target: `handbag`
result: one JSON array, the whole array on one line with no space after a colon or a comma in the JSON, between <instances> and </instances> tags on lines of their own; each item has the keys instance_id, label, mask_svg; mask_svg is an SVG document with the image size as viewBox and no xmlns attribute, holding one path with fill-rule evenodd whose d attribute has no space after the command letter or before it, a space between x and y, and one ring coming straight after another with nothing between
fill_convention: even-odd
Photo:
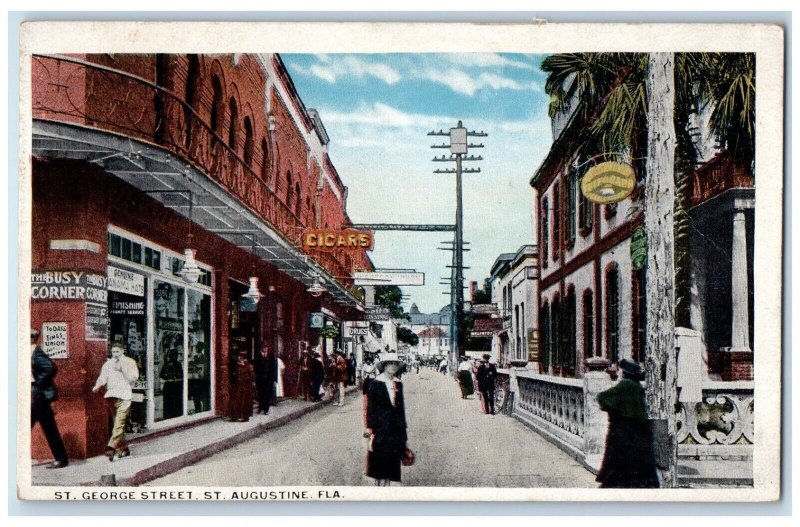
<instances>
[{"instance_id":1,"label":"handbag","mask_svg":"<svg viewBox=\"0 0 800 527\"><path fill-rule=\"evenodd\" d=\"M401 464L404 466L412 466L415 461L415 453L411 449L406 447L402 455L401 460Z\"/></svg>"}]
</instances>

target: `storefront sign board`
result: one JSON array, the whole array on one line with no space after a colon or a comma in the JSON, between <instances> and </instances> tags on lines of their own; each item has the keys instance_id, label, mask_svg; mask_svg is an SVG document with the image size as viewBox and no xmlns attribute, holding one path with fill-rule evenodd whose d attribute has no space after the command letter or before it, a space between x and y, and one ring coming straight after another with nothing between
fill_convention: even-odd
<instances>
[{"instance_id":1,"label":"storefront sign board","mask_svg":"<svg viewBox=\"0 0 800 527\"><path fill-rule=\"evenodd\" d=\"M47 322L42 325L41 340L42 350L52 359L68 359L68 324L65 322Z\"/></svg>"}]
</instances>

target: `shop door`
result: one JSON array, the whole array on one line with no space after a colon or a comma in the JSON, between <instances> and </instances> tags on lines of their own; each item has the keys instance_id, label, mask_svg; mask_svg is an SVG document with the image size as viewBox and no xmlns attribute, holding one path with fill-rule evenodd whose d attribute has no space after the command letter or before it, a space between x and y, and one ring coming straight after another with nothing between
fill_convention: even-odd
<instances>
[{"instance_id":1,"label":"shop door","mask_svg":"<svg viewBox=\"0 0 800 527\"><path fill-rule=\"evenodd\" d=\"M153 392L154 406L154 421L159 422L204 412L211 411L211 300L208 294L170 283L154 280L154 313L155 327L153 360L154 386Z\"/></svg>"},{"instance_id":2,"label":"shop door","mask_svg":"<svg viewBox=\"0 0 800 527\"><path fill-rule=\"evenodd\" d=\"M131 410L128 421L128 432L137 433L147 428L147 402L148 380L151 376L148 368L147 351L146 297L145 295L147 279L141 274L109 266L109 288L108 301L109 323L109 343L118 343L124 345L126 355L134 359L138 367L139 377L133 386L133 394Z\"/></svg>"}]
</instances>

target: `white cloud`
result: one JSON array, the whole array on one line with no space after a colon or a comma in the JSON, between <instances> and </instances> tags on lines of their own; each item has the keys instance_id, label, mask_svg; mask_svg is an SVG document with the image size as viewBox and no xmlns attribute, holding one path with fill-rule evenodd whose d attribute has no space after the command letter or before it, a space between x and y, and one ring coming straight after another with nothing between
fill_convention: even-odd
<instances>
[{"instance_id":1,"label":"white cloud","mask_svg":"<svg viewBox=\"0 0 800 527\"><path fill-rule=\"evenodd\" d=\"M328 68L316 65L312 65L309 70L311 74L327 82L332 84L336 82L336 76L333 71Z\"/></svg>"},{"instance_id":2,"label":"white cloud","mask_svg":"<svg viewBox=\"0 0 800 527\"><path fill-rule=\"evenodd\" d=\"M395 84L402 79L401 74L395 69L383 63L366 60L360 57L349 55L337 55L319 54L314 56L319 62L310 66L307 70L298 65L293 65L293 70L304 75L312 75L333 85L339 78L351 77L362 79L366 77L371 77L390 85Z\"/></svg>"},{"instance_id":3,"label":"white cloud","mask_svg":"<svg viewBox=\"0 0 800 527\"><path fill-rule=\"evenodd\" d=\"M453 53L442 55L443 57L454 65L480 67L510 67L529 70L537 69L532 65L524 62L512 60L496 53Z\"/></svg>"},{"instance_id":4,"label":"white cloud","mask_svg":"<svg viewBox=\"0 0 800 527\"><path fill-rule=\"evenodd\" d=\"M488 72L482 72L475 77L460 69L451 68L445 71L430 69L425 70L422 77L428 80L445 85L454 91L471 97L479 90L487 88L497 91L503 89L541 91L541 86L535 82L523 83L511 78Z\"/></svg>"}]
</instances>

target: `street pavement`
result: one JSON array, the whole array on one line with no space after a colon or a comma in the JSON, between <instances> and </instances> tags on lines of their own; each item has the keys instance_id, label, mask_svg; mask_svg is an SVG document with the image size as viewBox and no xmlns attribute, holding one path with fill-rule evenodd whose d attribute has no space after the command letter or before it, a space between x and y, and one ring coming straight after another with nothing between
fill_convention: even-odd
<instances>
[{"instance_id":1,"label":"street pavement","mask_svg":"<svg viewBox=\"0 0 800 527\"><path fill-rule=\"evenodd\" d=\"M416 453L416 465L403 468L403 485L414 486L595 488L594 476L575 460L513 418L503 415L490 416L483 414L475 395L463 401L453 379L429 370L421 370L420 374L406 374L403 378L408 425L409 445ZM202 486L284 486L301 485L348 486L371 485L373 481L364 475L366 448L361 395L350 394L344 407L329 406L268 431L260 436L147 484L151 486L193 485Z\"/></svg>"}]
</instances>

